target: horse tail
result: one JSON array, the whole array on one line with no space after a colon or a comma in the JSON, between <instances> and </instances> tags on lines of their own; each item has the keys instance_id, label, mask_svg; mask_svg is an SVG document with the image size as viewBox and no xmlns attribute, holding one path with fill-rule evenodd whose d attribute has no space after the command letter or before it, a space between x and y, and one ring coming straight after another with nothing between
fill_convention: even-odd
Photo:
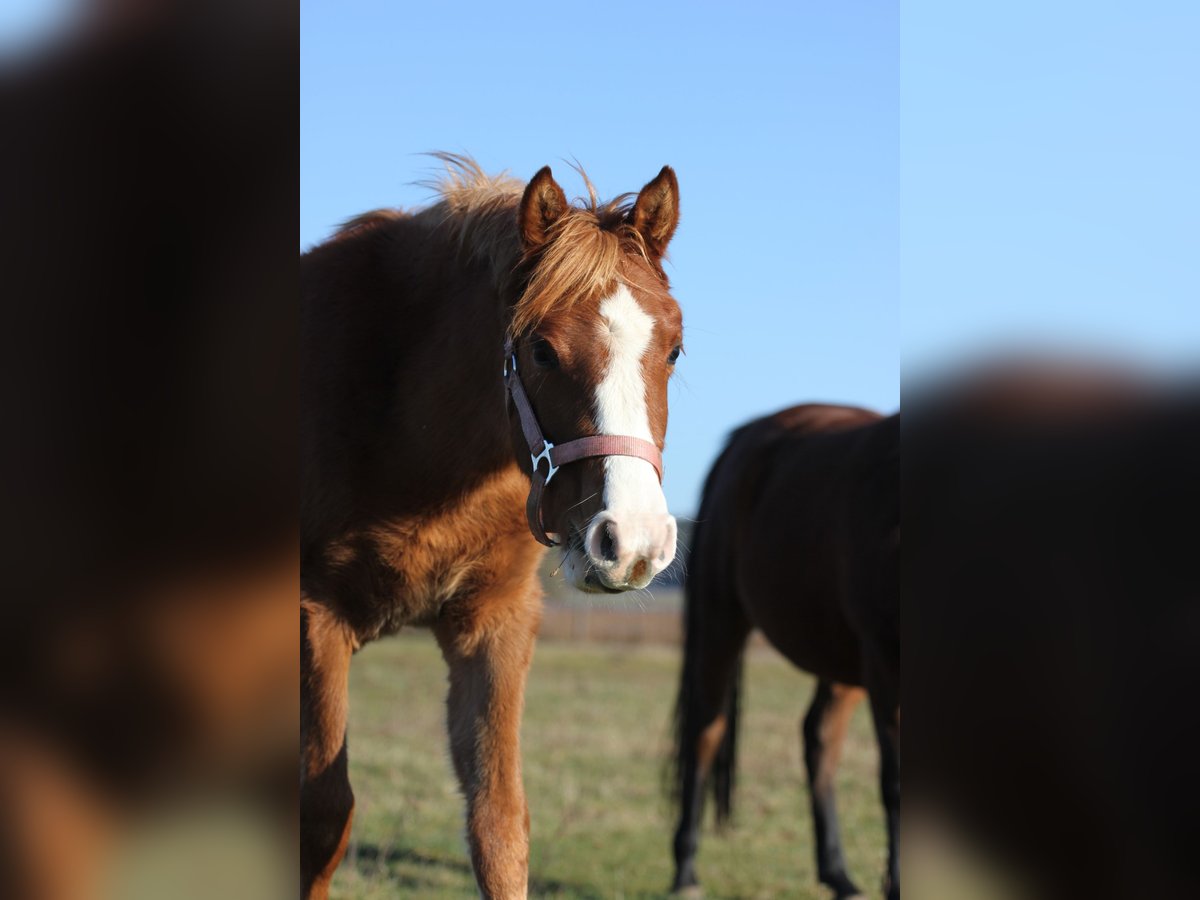
<instances>
[{"instance_id":1,"label":"horse tail","mask_svg":"<svg viewBox=\"0 0 1200 900\"><path fill-rule=\"evenodd\" d=\"M744 663L744 652L739 652L734 666L726 700L725 713L725 730L713 762L711 777L715 803L716 825L722 828L731 822L736 768L736 754L740 698L742 687Z\"/></svg>"},{"instance_id":2,"label":"horse tail","mask_svg":"<svg viewBox=\"0 0 1200 900\"><path fill-rule=\"evenodd\" d=\"M689 782L697 776L697 748L702 732L715 713L724 719L724 731L706 780L715 795L717 825L728 823L732 812L738 723L746 626L732 587L729 524L718 511L719 475L726 464L739 429L708 474L693 535L683 601L683 663L673 720L674 750L670 774L672 799L678 807L698 786ZM718 671L726 672L720 709L713 709L709 698L715 696L713 678ZM702 796L694 796L694 802L702 802Z\"/></svg>"},{"instance_id":3,"label":"horse tail","mask_svg":"<svg viewBox=\"0 0 1200 900\"><path fill-rule=\"evenodd\" d=\"M685 581L682 622L683 626L683 660L672 722L673 748L669 777L671 801L676 806L682 803L690 774L688 764L690 751L689 744L693 739L695 727L692 723L696 676L698 672L699 606L693 595L694 576L689 568ZM693 548L697 546L701 525L697 523L693 536ZM695 550L690 555L695 563Z\"/></svg>"},{"instance_id":4,"label":"horse tail","mask_svg":"<svg viewBox=\"0 0 1200 900\"><path fill-rule=\"evenodd\" d=\"M683 801L688 778L689 743L694 727L691 722L698 662L697 657L699 605L693 598L693 574L689 568L685 581L682 622L683 626L683 661L672 721L673 750L668 775L671 802L678 807ZM697 523L693 536L693 547L697 546L701 524ZM691 557L695 562L695 552L693 548Z\"/></svg>"}]
</instances>

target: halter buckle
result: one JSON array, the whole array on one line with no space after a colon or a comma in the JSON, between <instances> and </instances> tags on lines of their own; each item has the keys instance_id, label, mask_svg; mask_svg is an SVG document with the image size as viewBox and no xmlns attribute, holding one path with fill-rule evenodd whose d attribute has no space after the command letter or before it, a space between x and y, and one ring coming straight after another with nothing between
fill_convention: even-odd
<instances>
[{"instance_id":1,"label":"halter buckle","mask_svg":"<svg viewBox=\"0 0 1200 900\"><path fill-rule=\"evenodd\" d=\"M538 471L540 463L543 459L546 461L548 469L547 475L543 484L547 486L560 467L553 465L551 453L555 445L550 441L543 439L543 446L540 452L535 455L531 454L531 459L532 469L535 474Z\"/></svg>"}]
</instances>

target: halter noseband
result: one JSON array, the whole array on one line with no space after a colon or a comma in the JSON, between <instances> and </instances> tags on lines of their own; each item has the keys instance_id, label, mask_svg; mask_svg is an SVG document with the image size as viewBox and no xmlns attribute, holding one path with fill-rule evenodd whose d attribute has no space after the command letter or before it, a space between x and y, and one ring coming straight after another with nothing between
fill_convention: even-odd
<instances>
[{"instance_id":1,"label":"halter noseband","mask_svg":"<svg viewBox=\"0 0 1200 900\"><path fill-rule=\"evenodd\" d=\"M582 459L612 456L626 456L643 459L653 465L661 483L662 477L662 458L660 449L652 442L630 436L596 435L580 438L556 445L544 437L517 370L517 361L512 339L507 339L505 347L504 383L518 413L523 434L529 447L532 468L531 487L526 506L528 523L533 536L541 543L549 547L557 544L547 536L542 520L542 500L544 490L562 466ZM546 464L544 476L541 464L544 460Z\"/></svg>"}]
</instances>

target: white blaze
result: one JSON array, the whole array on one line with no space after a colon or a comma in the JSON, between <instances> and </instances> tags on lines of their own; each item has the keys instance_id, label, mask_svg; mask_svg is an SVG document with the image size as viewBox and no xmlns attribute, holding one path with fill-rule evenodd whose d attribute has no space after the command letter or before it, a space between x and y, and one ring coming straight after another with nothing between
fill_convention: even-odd
<instances>
[{"instance_id":1,"label":"white blaze","mask_svg":"<svg viewBox=\"0 0 1200 900\"><path fill-rule=\"evenodd\" d=\"M654 443L648 417L642 359L650 343L655 322L640 306L625 285L619 285L614 293L602 301L600 308L600 340L608 346L610 356L607 370L596 389L596 418L599 433L635 437ZM616 514L664 514L668 511L655 468L647 460L623 456L610 456L605 459L604 508Z\"/></svg>"}]
</instances>

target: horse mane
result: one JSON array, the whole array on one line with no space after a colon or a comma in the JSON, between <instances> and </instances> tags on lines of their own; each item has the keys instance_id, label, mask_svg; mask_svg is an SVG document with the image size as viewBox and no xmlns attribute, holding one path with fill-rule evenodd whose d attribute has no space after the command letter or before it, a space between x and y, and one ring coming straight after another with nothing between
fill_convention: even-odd
<instances>
[{"instance_id":1,"label":"horse mane","mask_svg":"<svg viewBox=\"0 0 1200 900\"><path fill-rule=\"evenodd\" d=\"M409 218L408 214L401 210L395 209L377 209L355 216L340 223L334 235L330 238L330 242L337 242L349 239L374 230L396 221Z\"/></svg>"},{"instance_id":2,"label":"horse mane","mask_svg":"<svg viewBox=\"0 0 1200 900\"><path fill-rule=\"evenodd\" d=\"M622 273L622 259L631 252L643 258L664 282L661 268L653 261L640 234L628 221L636 194L624 194L602 203L587 173L577 161L571 165L583 180L588 196L574 199L568 211L549 228L545 245L526 252L519 233L518 213L526 184L504 172L490 176L471 156L447 152L429 153L445 167L436 177L417 182L433 191L437 199L431 205L408 214L398 210L380 210L355 217L342 225L334 239L369 230L403 217L447 233L465 258L489 265L498 287L503 287L520 267L530 272L523 294L514 306L509 330L514 337L532 330L550 314L611 293L616 284L627 279L628 271Z\"/></svg>"}]
</instances>

